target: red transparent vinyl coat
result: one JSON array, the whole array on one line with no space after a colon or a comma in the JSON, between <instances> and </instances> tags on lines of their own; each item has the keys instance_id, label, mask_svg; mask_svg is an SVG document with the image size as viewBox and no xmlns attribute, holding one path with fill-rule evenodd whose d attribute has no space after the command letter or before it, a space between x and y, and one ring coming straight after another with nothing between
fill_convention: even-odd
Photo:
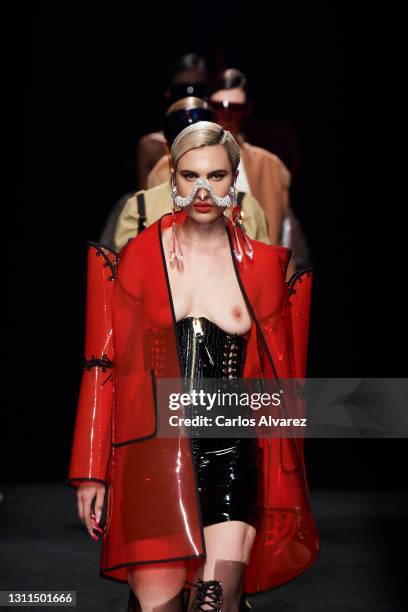
<instances>
[{"instance_id":1,"label":"red transparent vinyl coat","mask_svg":"<svg viewBox=\"0 0 408 612\"><path fill-rule=\"evenodd\" d=\"M104 386L96 385L90 391L89 404L101 409L99 421L91 411L84 410L80 401L75 434L76 439L88 438L96 420L99 424L98 432L107 432L112 422L112 446L107 435L100 437L98 471L93 474L88 445L75 443L72 453L70 477L75 476L77 482L81 476L100 478L106 467L106 493L107 529L102 542L100 573L105 577L127 582L127 570L141 564L177 561L186 563L189 570L206 552L190 440L182 436L172 439L155 437L157 378L180 378L180 368L176 342L174 310L161 238L162 231L171 225L171 215L165 215L125 246L120 255L111 303L114 352L113 385L114 390L111 413L105 403L94 399L98 392L106 398ZM245 580L245 592L252 593L267 590L290 580L315 563L319 548L319 538L311 511L303 455L303 439L259 438L258 443L263 451L263 481L258 500L261 518ZM232 252L232 231L230 223L227 229L236 276L253 321L248 341L244 378L281 378L305 377L307 333L312 275L310 271L300 274L289 287L284 280L291 251L284 247L267 245L253 240L254 258L252 262L245 256L241 263L236 262ZM177 225L185 221L185 212L176 214ZM76 468L83 465L87 474L80 474ZM91 298L91 308L98 308ZM106 277L100 276L100 280L107 284Z\"/></svg>"}]
</instances>

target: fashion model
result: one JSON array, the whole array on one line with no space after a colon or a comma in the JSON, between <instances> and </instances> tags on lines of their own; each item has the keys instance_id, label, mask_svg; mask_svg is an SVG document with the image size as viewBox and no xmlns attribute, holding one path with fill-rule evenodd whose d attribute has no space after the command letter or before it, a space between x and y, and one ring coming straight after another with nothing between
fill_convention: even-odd
<instances>
[{"instance_id":1,"label":"fashion model","mask_svg":"<svg viewBox=\"0 0 408 612\"><path fill-rule=\"evenodd\" d=\"M232 134L214 122L200 121L184 129L170 147L173 165L172 186L173 213L164 215L127 244L118 256L101 245L89 244L86 360L80 394L68 482L77 489L78 513L93 538L102 537L100 575L129 584L134 595L135 609L145 611L213 610L235 612L244 604L244 595L262 592L287 582L308 569L318 557L319 537L311 511L303 455L303 439L266 437L215 439L157 435L157 391L160 378L194 382L202 378L237 379L289 379L305 377L312 270L299 271L286 283L286 273L292 250L250 239L244 233L234 191L241 152ZM189 599L184 603L184 593L189 590Z\"/></svg>"}]
</instances>

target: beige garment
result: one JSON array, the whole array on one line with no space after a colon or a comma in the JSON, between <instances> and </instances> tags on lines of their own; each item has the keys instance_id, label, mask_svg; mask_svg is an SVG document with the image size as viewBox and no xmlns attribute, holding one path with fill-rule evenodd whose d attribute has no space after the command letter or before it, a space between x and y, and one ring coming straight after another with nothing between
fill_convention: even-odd
<instances>
[{"instance_id":1,"label":"beige garment","mask_svg":"<svg viewBox=\"0 0 408 612\"><path fill-rule=\"evenodd\" d=\"M282 235L283 221L289 207L289 190L291 179L290 172L279 158L265 149L257 147L241 141L241 161L244 165L251 193L261 205L264 210L266 216L271 244L279 244ZM150 188L169 180L170 174L168 156L164 155L155 165L148 175L147 186Z\"/></svg>"},{"instance_id":2,"label":"beige garment","mask_svg":"<svg viewBox=\"0 0 408 612\"><path fill-rule=\"evenodd\" d=\"M282 234L283 222L289 206L289 189L291 180L291 176L289 171L280 159L275 155L264 149L246 143L241 144L241 159L245 167L251 192L260 203L264 209L269 229L269 235L272 244L279 244Z\"/></svg>"},{"instance_id":3,"label":"beige garment","mask_svg":"<svg viewBox=\"0 0 408 612\"><path fill-rule=\"evenodd\" d=\"M172 206L170 184L168 180L166 182L151 189L136 193L127 200L119 217L114 234L114 248L118 253L127 242L131 238L137 235L138 231L139 220L137 203L137 193L144 193L145 198L146 226L148 226L157 220L164 214L171 212ZM245 193L242 202L242 209L244 225L245 230L249 237L265 243L270 244L265 216L264 212L255 198Z\"/></svg>"}]
</instances>

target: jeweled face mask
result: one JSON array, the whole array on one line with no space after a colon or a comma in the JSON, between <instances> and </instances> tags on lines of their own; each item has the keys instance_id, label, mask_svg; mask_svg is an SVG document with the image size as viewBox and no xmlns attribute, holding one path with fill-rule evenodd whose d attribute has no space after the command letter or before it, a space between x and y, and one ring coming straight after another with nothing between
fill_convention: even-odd
<instances>
[{"instance_id":1,"label":"jeweled face mask","mask_svg":"<svg viewBox=\"0 0 408 612\"><path fill-rule=\"evenodd\" d=\"M185 197L180 196L178 192L177 187L173 178L172 185L172 197L174 204L182 208L186 207L193 203L197 193L201 189L205 189L208 193L213 204L220 207L224 207L231 206L233 203L232 197L234 193L233 187L231 187L229 194L223 197L217 196L207 178L197 178L195 182L191 193L189 196Z\"/></svg>"}]
</instances>

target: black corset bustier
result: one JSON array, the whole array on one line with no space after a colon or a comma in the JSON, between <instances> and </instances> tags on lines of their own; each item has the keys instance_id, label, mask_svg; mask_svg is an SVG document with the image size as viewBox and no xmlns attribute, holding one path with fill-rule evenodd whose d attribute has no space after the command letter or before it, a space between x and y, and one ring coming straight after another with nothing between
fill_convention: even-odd
<instances>
[{"instance_id":1,"label":"black corset bustier","mask_svg":"<svg viewBox=\"0 0 408 612\"><path fill-rule=\"evenodd\" d=\"M261 490L260 481L262 474L262 455L255 439L247 438L222 439L193 437L191 441L197 476L197 481L203 522L203 526L230 520L241 520L256 527L259 515L258 506L258 494ZM204 317L187 317L176 323L182 373L184 379L193 385L195 380L204 378L233 379L242 377L245 362L247 341L245 337L234 334L229 334Z\"/></svg>"},{"instance_id":2,"label":"black corset bustier","mask_svg":"<svg viewBox=\"0 0 408 612\"><path fill-rule=\"evenodd\" d=\"M229 334L204 317L187 317L177 322L176 326L179 344L182 372L185 379L218 378L232 378L242 377L245 360L246 348L246 339L241 336Z\"/></svg>"}]
</instances>

